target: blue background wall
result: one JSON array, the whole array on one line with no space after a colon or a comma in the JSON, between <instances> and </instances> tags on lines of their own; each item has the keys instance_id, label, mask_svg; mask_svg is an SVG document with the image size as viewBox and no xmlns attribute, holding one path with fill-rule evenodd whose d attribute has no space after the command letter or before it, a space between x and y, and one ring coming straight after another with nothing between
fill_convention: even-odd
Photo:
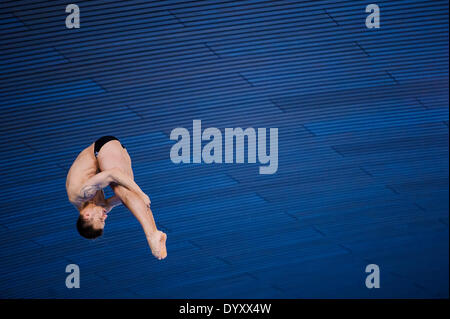
<instances>
[{"instance_id":1,"label":"blue background wall","mask_svg":"<svg viewBox=\"0 0 450 319\"><path fill-rule=\"evenodd\" d=\"M381 7L381 29L365 28L365 7L373 1L76 1L81 11L81 29L65 29L65 1L1 1L0 6L0 148L0 298L359 298L449 297L448 154L448 1L375 1ZM158 226L168 234L168 258L161 262L152 257L138 222L123 206L112 211L102 238L91 242L80 237L75 228L77 213L66 199L65 176L77 153L105 133L119 136L131 154L137 182L149 196ZM259 164L174 165L169 159L171 129L179 126L191 129L193 119L201 119L203 127L279 127L279 169L276 175L258 175ZM73 262L81 266L81 289L65 288L65 266ZM377 263L381 271L381 289L365 288L366 264Z\"/></svg>"}]
</instances>

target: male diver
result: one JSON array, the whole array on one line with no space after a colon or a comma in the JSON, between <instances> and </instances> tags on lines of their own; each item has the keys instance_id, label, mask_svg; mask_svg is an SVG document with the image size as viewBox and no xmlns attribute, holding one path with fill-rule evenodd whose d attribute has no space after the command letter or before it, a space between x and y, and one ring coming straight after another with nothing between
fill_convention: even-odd
<instances>
[{"instance_id":1,"label":"male diver","mask_svg":"<svg viewBox=\"0 0 450 319\"><path fill-rule=\"evenodd\" d=\"M145 233L149 245L153 255L160 260L167 256L166 245L166 234L157 229L150 207L150 199L135 182L130 157L125 147L113 136L103 136L82 151L74 161L68 173L66 181L66 188L69 201L79 210L79 217L77 223L77 229L81 236L92 239L102 235L108 212L114 207L123 203L134 215L140 223ZM105 200L103 189L109 185L112 189L115 195Z\"/></svg>"}]
</instances>

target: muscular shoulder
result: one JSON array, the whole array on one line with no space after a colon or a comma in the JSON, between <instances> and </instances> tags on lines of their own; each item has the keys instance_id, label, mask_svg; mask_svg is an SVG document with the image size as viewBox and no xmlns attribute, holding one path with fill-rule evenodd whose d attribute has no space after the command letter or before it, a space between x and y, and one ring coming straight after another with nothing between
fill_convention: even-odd
<instances>
[{"instance_id":1,"label":"muscular shoulder","mask_svg":"<svg viewBox=\"0 0 450 319\"><path fill-rule=\"evenodd\" d=\"M68 188L67 191L68 198L69 200L74 206L79 207L83 206L83 204L91 199L95 196L99 189L98 189L97 185L82 185L81 187L75 188Z\"/></svg>"}]
</instances>

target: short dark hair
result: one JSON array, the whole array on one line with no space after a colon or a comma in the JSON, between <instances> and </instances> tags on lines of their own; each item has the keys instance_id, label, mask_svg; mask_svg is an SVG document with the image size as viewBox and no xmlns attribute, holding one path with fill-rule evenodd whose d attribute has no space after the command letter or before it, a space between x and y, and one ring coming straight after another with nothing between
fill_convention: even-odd
<instances>
[{"instance_id":1,"label":"short dark hair","mask_svg":"<svg viewBox=\"0 0 450 319\"><path fill-rule=\"evenodd\" d=\"M92 225L92 224L87 221L80 215L77 221L77 222L76 226L79 233L82 237L89 239L94 239L102 235L103 233L103 229L94 229Z\"/></svg>"}]
</instances>

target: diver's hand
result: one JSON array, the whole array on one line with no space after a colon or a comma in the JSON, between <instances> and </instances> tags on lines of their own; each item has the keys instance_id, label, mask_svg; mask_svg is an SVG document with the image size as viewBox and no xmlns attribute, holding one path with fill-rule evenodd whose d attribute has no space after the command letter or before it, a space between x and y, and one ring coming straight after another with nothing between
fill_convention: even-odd
<instances>
[{"instance_id":1,"label":"diver's hand","mask_svg":"<svg viewBox=\"0 0 450 319\"><path fill-rule=\"evenodd\" d=\"M141 197L147 207L150 207L151 202L149 197L144 193L143 194L142 192Z\"/></svg>"}]
</instances>

